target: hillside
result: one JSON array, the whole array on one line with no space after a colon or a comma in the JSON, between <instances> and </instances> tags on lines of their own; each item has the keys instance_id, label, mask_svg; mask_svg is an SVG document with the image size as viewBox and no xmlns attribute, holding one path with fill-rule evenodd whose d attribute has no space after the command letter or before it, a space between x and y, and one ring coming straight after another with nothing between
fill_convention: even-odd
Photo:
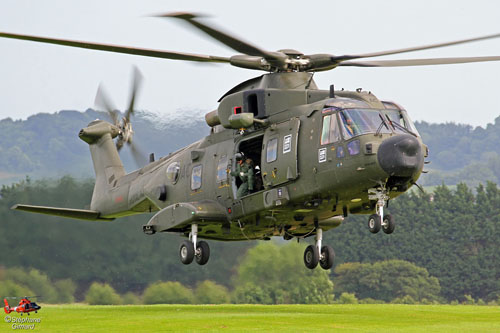
<instances>
[{"instance_id":1,"label":"hillside","mask_svg":"<svg viewBox=\"0 0 500 333\"><path fill-rule=\"evenodd\" d=\"M420 122L416 124L425 144L429 147L431 164L427 167L429 173L423 176L420 181L423 185L438 185L442 183L449 185L454 185L460 182L464 182L474 187L480 182L484 183L489 180L500 184L500 116L495 119L494 124L488 124L486 128L460 124L449 123L443 124L430 124L426 122Z\"/></svg>"},{"instance_id":2,"label":"hillside","mask_svg":"<svg viewBox=\"0 0 500 333\"><path fill-rule=\"evenodd\" d=\"M33 178L48 177L58 177L64 174L69 174L78 178L84 178L93 177L94 173L87 144L78 138L79 129L86 127L88 123L98 118L108 120L108 114L89 109L85 112L69 111L63 111L53 114L40 114L34 115L25 120L13 120L9 118L0 121L0 182L5 184L23 178L27 175ZM179 121L180 117L173 117L164 121L160 121L150 114L141 112L133 119L134 141L146 157L153 151L157 157L165 155L199 139L208 133L208 128L202 116L196 116L199 111L187 120ZM137 168L128 149L123 149L120 153L126 170L130 171Z\"/></svg>"},{"instance_id":3,"label":"hillside","mask_svg":"<svg viewBox=\"0 0 500 333\"><path fill-rule=\"evenodd\" d=\"M53 114L36 114L25 120L13 120L9 118L0 121L0 183L7 184L23 178L27 175L33 178L50 177L58 177L64 174L69 174L78 178L93 177L92 165L87 145L77 137L77 132L95 118L108 119L108 115L90 109L85 112L63 111ZM485 128L453 123L433 124L418 121L416 125L424 141L429 147L431 164L425 168L430 172L422 176L419 183L427 186L445 184L454 185L462 181L473 187L489 180L500 184L500 116L492 124L488 124ZM208 134L208 128L202 116L203 112L198 109L185 118L185 111L179 110L179 116L162 119L142 111L133 119L135 143L142 149L145 156L152 152L159 158ZM127 148L123 149L121 155L126 169L130 171L136 168Z\"/></svg>"}]
</instances>

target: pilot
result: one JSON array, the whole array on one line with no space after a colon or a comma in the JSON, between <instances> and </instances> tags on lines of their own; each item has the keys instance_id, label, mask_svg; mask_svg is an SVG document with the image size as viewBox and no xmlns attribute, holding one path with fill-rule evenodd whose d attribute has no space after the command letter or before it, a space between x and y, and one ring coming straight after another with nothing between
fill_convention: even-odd
<instances>
[{"instance_id":1,"label":"pilot","mask_svg":"<svg viewBox=\"0 0 500 333\"><path fill-rule=\"evenodd\" d=\"M352 136L354 135L354 132L352 121L349 117L347 120L346 118L346 129L349 135Z\"/></svg>"},{"instance_id":2,"label":"pilot","mask_svg":"<svg viewBox=\"0 0 500 333\"><path fill-rule=\"evenodd\" d=\"M235 157L237 164L234 171L231 172L231 175L239 178L242 182L237 191L237 198L240 198L250 193L250 191L253 191L254 184L254 180L253 161L248 157L245 161L242 153L236 153Z\"/></svg>"}]
</instances>

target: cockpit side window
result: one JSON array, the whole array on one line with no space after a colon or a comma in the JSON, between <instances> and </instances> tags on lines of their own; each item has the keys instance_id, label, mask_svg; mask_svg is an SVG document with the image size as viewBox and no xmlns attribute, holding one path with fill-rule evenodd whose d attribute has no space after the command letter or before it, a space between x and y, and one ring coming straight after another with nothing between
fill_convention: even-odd
<instances>
[{"instance_id":1,"label":"cockpit side window","mask_svg":"<svg viewBox=\"0 0 500 333\"><path fill-rule=\"evenodd\" d=\"M408 115L406 111L401 111L401 113L403 117L404 118L407 125L407 128L418 136L420 136L420 135L415 125Z\"/></svg>"},{"instance_id":2,"label":"cockpit side window","mask_svg":"<svg viewBox=\"0 0 500 333\"><path fill-rule=\"evenodd\" d=\"M332 114L328 115L323 116L323 123L321 137L321 145L324 145L336 142L340 140L340 133L338 127L338 123L336 118L336 114Z\"/></svg>"},{"instance_id":3,"label":"cockpit side window","mask_svg":"<svg viewBox=\"0 0 500 333\"><path fill-rule=\"evenodd\" d=\"M345 140L349 139L358 134L352 118L351 115L346 112L343 111L339 113L341 121L342 126L342 130Z\"/></svg>"},{"instance_id":4,"label":"cockpit side window","mask_svg":"<svg viewBox=\"0 0 500 333\"><path fill-rule=\"evenodd\" d=\"M384 110L383 113L387 115L392 122L395 122L400 125L406 128L408 128L402 114L399 110Z\"/></svg>"}]
</instances>

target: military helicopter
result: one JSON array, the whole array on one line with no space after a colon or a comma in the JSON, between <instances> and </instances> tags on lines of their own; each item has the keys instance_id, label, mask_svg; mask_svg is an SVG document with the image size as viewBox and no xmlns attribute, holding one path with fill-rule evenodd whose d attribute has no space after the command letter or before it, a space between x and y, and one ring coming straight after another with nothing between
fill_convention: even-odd
<instances>
[{"instance_id":1,"label":"military helicopter","mask_svg":"<svg viewBox=\"0 0 500 333\"><path fill-rule=\"evenodd\" d=\"M285 240L300 239L315 236L315 242L304 250L304 264L312 270L319 264L324 270L332 267L335 255L331 246L322 244L323 232L338 227L349 214L369 214L368 227L370 232L393 233L395 226L394 217L383 212L390 200L402 194L415 184L423 170L428 151L406 110L395 102L379 100L372 92L336 90L332 84L328 90L319 89L313 79L314 73L333 69L339 66L370 67L394 67L451 64L500 60L500 56L367 61L363 59L456 45L500 37L496 34L444 43L357 55L305 54L290 48L273 52L264 50L210 25L192 13L172 13L159 16L181 20L241 54L228 57L183 53L6 33L0 33L1 37L151 57L200 62L227 63L234 66L268 72L261 76L250 79L232 88L220 98L218 108L204 116L211 132L205 138L157 160L151 155L150 164L126 175L117 150L132 141L131 118L137 87L135 83L128 109L122 121L117 121L117 114L112 115L113 123L97 119L79 132L79 137L89 145L96 176L95 186L89 210L37 206L18 204L13 209L86 220L107 221L127 215L156 212L142 230L149 235L161 232L178 233L188 238L180 244L179 253L182 264L189 264L194 260L202 266L208 262L210 254L209 244L202 239L226 241L267 240L274 236L282 236ZM251 177L253 181L253 191L237 192ZM250 162L246 168L245 177L241 177L243 159Z\"/></svg>"}]
</instances>

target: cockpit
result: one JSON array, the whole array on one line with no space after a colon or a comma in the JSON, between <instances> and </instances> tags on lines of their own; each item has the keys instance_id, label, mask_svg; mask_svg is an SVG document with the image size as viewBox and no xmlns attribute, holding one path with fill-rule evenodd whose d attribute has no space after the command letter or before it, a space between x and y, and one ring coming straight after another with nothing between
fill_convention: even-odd
<instances>
[{"instance_id":1,"label":"cockpit","mask_svg":"<svg viewBox=\"0 0 500 333\"><path fill-rule=\"evenodd\" d=\"M339 123L337 125L335 113L324 116L321 144L325 144L339 140L339 131L342 132L344 139L347 140L357 136L369 133L379 134L382 133L391 133L402 134L407 133L419 136L418 132L413 123L404 110L388 109L372 109L364 108L340 109L333 107L323 109L323 114L338 110ZM340 125L340 131L336 127Z\"/></svg>"}]
</instances>

